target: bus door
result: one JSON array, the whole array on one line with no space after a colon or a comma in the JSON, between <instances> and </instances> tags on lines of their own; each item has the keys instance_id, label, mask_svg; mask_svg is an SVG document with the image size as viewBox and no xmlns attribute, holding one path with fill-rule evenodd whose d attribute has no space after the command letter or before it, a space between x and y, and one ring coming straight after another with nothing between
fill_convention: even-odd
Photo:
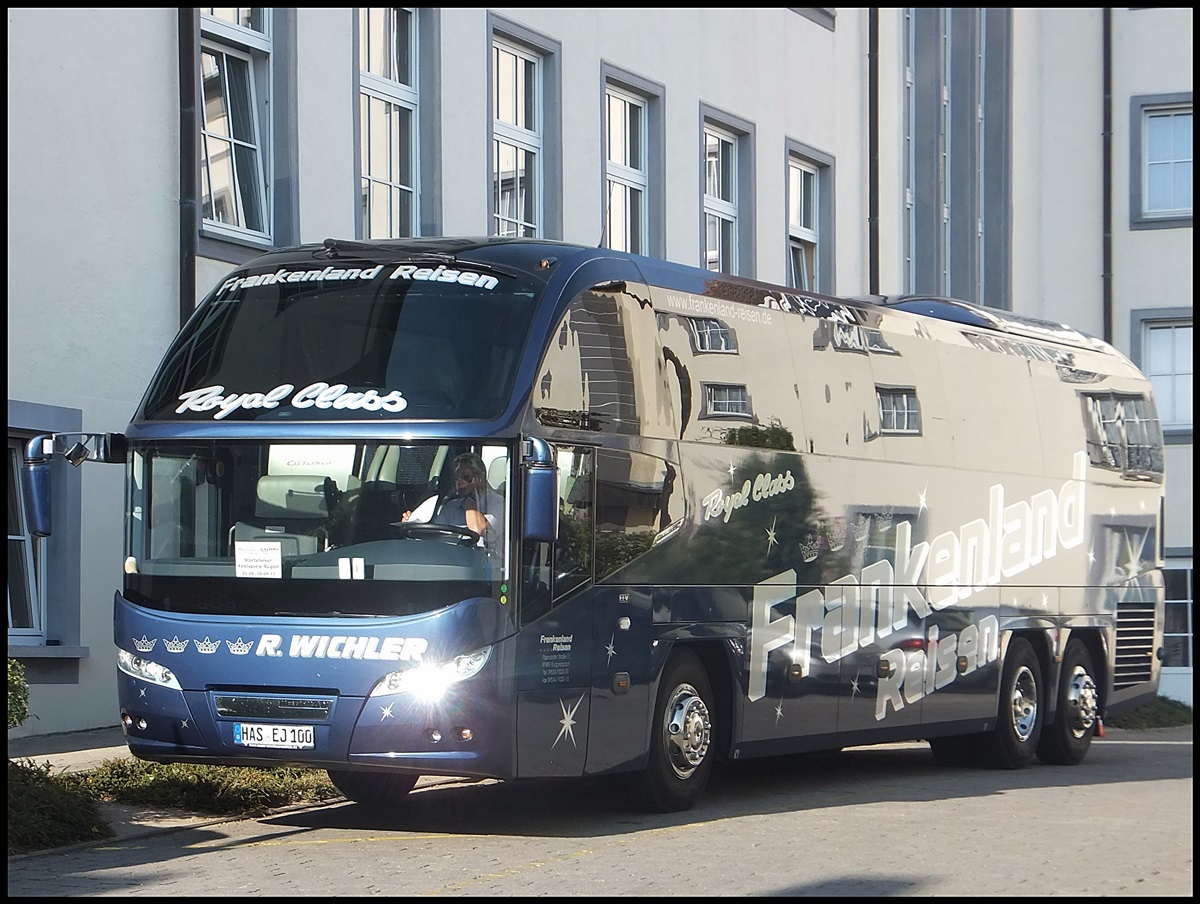
<instances>
[{"instance_id":1,"label":"bus door","mask_svg":"<svg viewBox=\"0 0 1200 904\"><path fill-rule=\"evenodd\" d=\"M519 572L521 629L517 641L517 776L524 777L582 776L588 747L593 639L593 604L594 470L594 449L559 445L556 450L559 494L558 538L554 543L523 541Z\"/></svg>"}]
</instances>

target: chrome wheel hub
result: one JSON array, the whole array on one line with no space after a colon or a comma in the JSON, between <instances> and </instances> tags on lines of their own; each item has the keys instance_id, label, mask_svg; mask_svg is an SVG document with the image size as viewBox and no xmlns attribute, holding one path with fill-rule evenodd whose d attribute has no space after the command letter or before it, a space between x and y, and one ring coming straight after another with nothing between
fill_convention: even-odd
<instances>
[{"instance_id":1,"label":"chrome wheel hub","mask_svg":"<svg viewBox=\"0 0 1200 904\"><path fill-rule=\"evenodd\" d=\"M709 748L711 735L711 723L708 709L694 687L687 684L682 684L675 689L665 711L664 738L669 761L676 775L682 779L688 778L703 761Z\"/></svg>"},{"instance_id":2,"label":"chrome wheel hub","mask_svg":"<svg viewBox=\"0 0 1200 904\"><path fill-rule=\"evenodd\" d=\"M1017 673L1013 684L1012 705L1012 722L1018 740L1025 743L1031 737L1037 722L1038 699L1036 678L1028 667L1022 666Z\"/></svg>"},{"instance_id":3,"label":"chrome wheel hub","mask_svg":"<svg viewBox=\"0 0 1200 904\"><path fill-rule=\"evenodd\" d=\"M1092 728L1096 721L1098 712L1098 691L1094 680L1082 667L1077 665L1067 681L1067 722L1074 737L1081 738Z\"/></svg>"}]
</instances>

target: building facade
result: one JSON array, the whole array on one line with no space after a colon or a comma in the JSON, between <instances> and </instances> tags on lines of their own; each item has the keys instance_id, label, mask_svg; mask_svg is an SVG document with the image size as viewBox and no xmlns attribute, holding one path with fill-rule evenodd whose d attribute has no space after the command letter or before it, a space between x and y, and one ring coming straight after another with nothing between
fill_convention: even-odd
<instances>
[{"instance_id":1,"label":"building facade","mask_svg":"<svg viewBox=\"0 0 1200 904\"><path fill-rule=\"evenodd\" d=\"M114 725L117 719L111 604L122 566L122 470L55 464L54 533L34 540L21 510L19 454L22 440L46 430L123 430L167 345L199 299L229 270L266 249L326 239L437 235L526 235L604 245L822 292L846 295L934 292L1070 325L1111 341L1153 377L1168 447L1163 541L1168 562L1167 651L1162 693L1192 703L1192 11L1184 9L792 9L270 8L40 9L9 9L9 273L8 277L9 653L27 668L32 718L9 737Z\"/></svg>"}]
</instances>

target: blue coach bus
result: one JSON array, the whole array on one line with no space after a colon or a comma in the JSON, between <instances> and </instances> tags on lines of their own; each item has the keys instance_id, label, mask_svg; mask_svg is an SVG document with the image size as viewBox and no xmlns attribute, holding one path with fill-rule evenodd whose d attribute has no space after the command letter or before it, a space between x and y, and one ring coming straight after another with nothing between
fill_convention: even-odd
<instances>
[{"instance_id":1,"label":"blue coach bus","mask_svg":"<svg viewBox=\"0 0 1200 904\"><path fill-rule=\"evenodd\" d=\"M1080 763L1105 716L1155 695L1162 655L1162 434L1148 380L1111 346L1066 327L930 296L833 298L603 249L533 239L440 239L331 241L263 254L212 289L171 345L124 434L40 436L26 446L28 506L35 534L49 534L49 482L55 459L120 461L127 468L123 585L114 597L120 715L131 753L149 761L322 768L349 799L395 806L424 774L518 779L627 774L637 802L662 812L691 807L716 761L924 738L940 764Z\"/></svg>"}]
</instances>

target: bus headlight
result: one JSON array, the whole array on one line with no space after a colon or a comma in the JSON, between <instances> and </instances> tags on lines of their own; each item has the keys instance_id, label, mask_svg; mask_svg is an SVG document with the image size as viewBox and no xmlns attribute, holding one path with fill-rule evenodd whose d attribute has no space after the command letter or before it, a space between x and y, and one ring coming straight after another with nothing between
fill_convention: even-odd
<instances>
[{"instance_id":1,"label":"bus headlight","mask_svg":"<svg viewBox=\"0 0 1200 904\"><path fill-rule=\"evenodd\" d=\"M181 686L175 676L169 669L155 662L134 655L124 650L118 650L117 664L121 671L135 678L159 685L181 691Z\"/></svg>"},{"instance_id":2,"label":"bus headlight","mask_svg":"<svg viewBox=\"0 0 1200 904\"><path fill-rule=\"evenodd\" d=\"M451 685L470 678L482 670L490 657L491 646L452 658L444 663L421 663L413 667L387 674L376 683L369 696L374 697L391 695L408 694L426 702L435 702L442 698Z\"/></svg>"}]
</instances>

